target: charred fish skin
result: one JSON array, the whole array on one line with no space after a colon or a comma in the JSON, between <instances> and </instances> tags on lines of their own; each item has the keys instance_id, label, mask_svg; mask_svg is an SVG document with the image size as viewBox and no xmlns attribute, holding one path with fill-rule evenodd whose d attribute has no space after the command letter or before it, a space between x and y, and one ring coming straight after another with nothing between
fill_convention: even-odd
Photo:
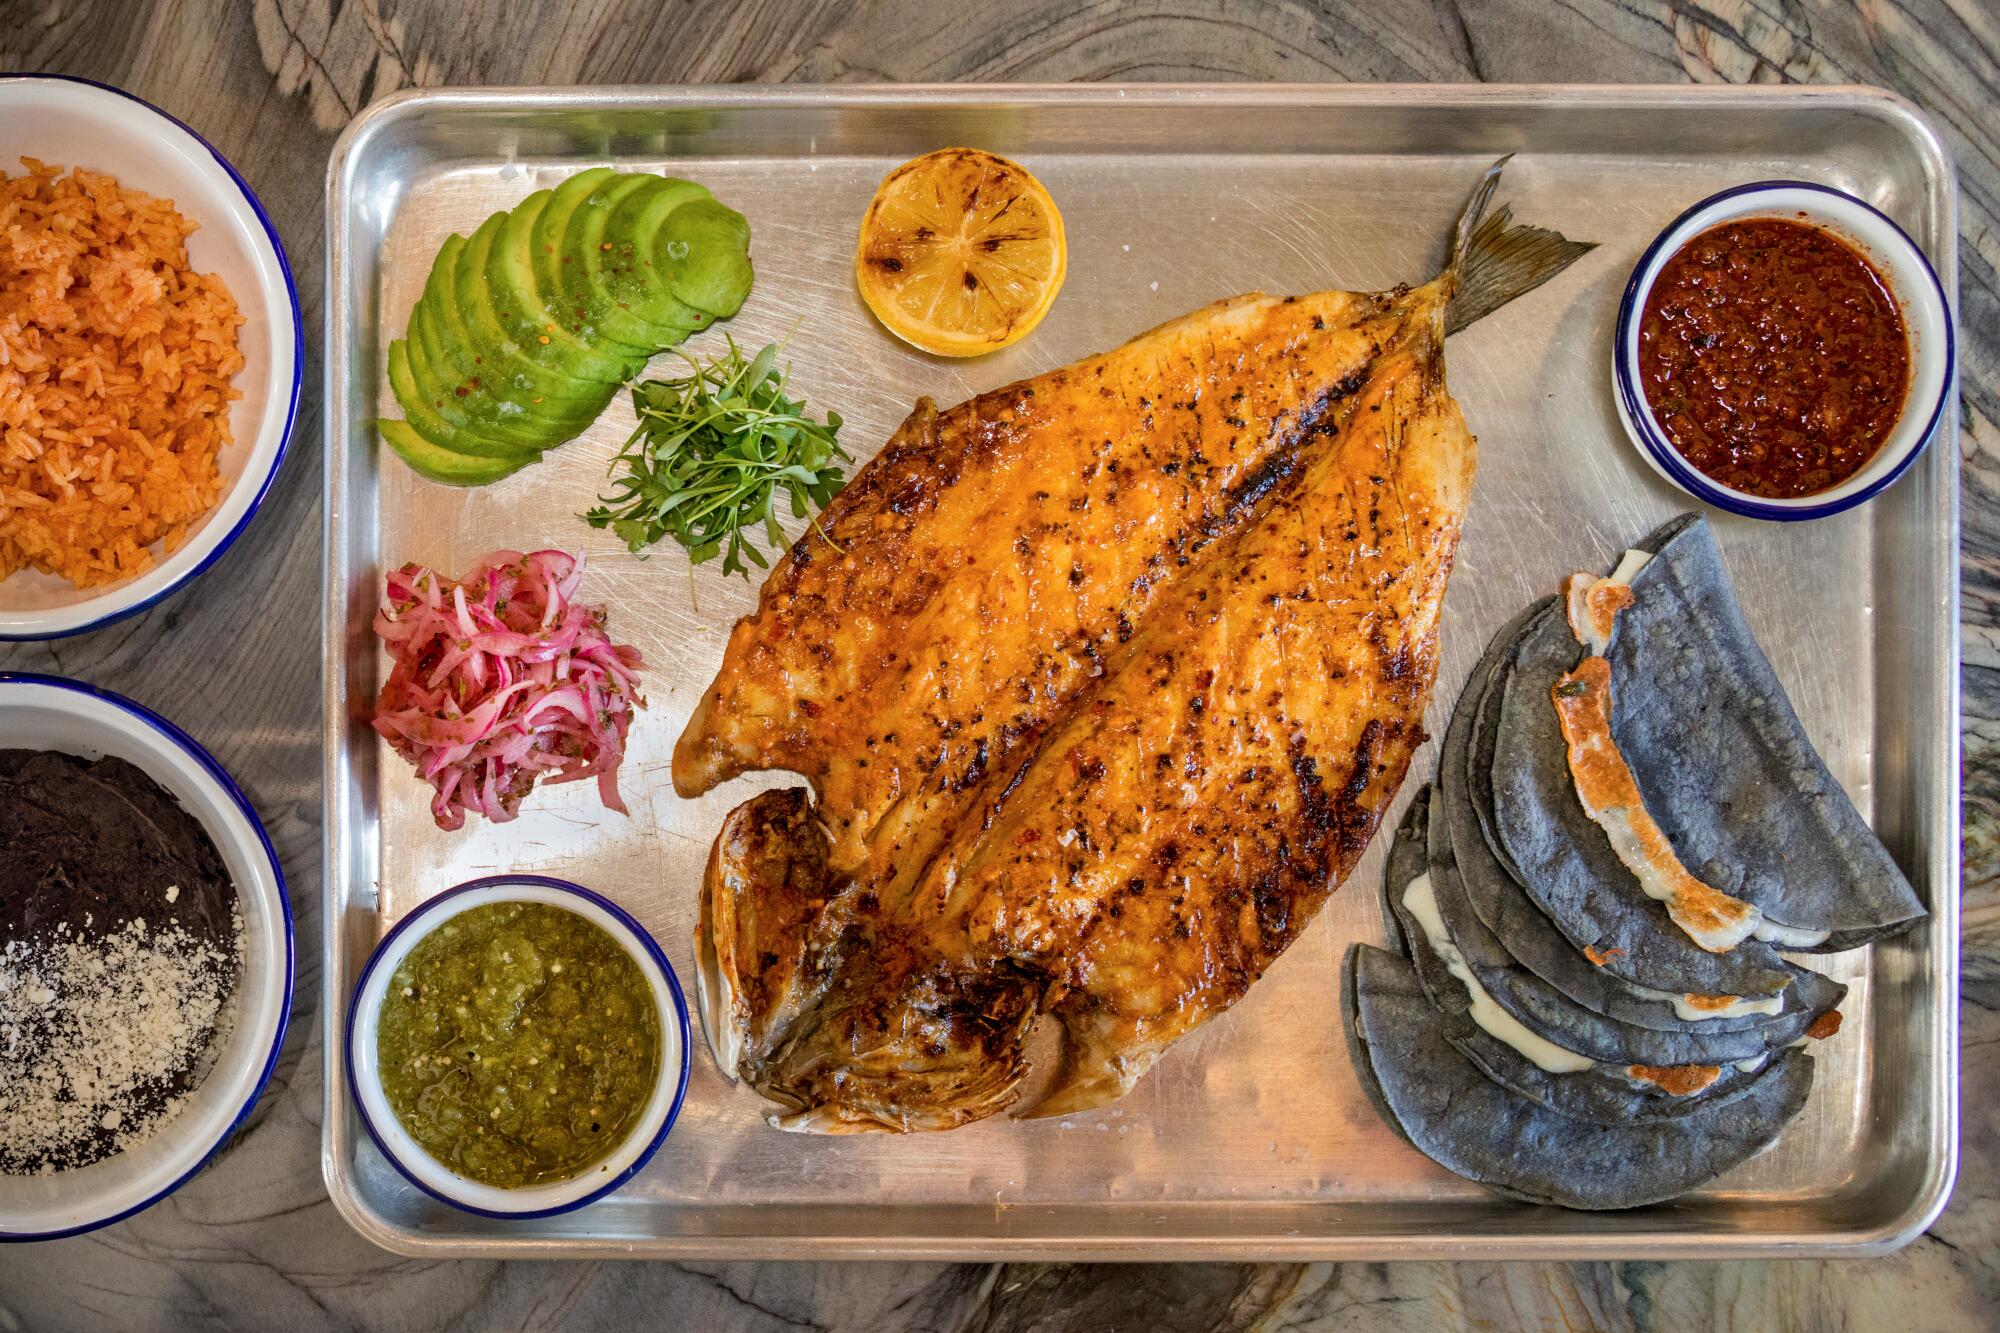
<instances>
[{"instance_id":1,"label":"charred fish skin","mask_svg":"<svg viewBox=\"0 0 2000 1333\"><path fill-rule=\"evenodd\" d=\"M733 636L723 667L676 749L676 787L697 792L750 767L787 767L809 778L820 799L806 821L802 794L733 815L709 865L698 960L729 1018L716 1055L782 1108L783 1127L837 1132L952 1128L1013 1104L1025 1073L1024 1035L1042 1011L1064 1026L1065 1061L1039 1114L1084 1109L1122 1095L1171 1042L1235 1002L1298 934L1361 854L1408 767L1435 669L1437 620L1471 480L1475 445L1443 383L1442 341L1461 277L1481 271L1480 241L1507 258L1478 281L1484 310L1544 279L1576 256L1514 246L1522 230L1479 226L1496 167L1462 220L1451 269L1417 292L1238 298L1168 324L1116 351L939 414L925 403L830 512L829 542L802 539ZM1220 347L1242 398L1175 368L1204 365L1189 349ZM1254 421L1237 405L1271 382L1292 396ZM1191 401L1229 409L1177 418L1168 409ZM776 987L747 974L775 957Z\"/></svg>"}]
</instances>

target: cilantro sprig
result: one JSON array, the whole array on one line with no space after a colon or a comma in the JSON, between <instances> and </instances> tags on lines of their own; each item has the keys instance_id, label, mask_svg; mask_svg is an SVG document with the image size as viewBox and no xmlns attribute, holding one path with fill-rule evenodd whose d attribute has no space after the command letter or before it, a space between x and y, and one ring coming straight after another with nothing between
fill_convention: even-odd
<instances>
[{"instance_id":1,"label":"cilantro sprig","mask_svg":"<svg viewBox=\"0 0 2000 1333\"><path fill-rule=\"evenodd\" d=\"M778 345L768 345L748 361L731 338L724 355L703 362L682 353L692 372L683 378L642 381L631 392L639 424L612 464L612 491L582 517L594 528L610 528L634 554L670 535L697 565L722 555L724 573L748 575L746 560L764 570L769 564L752 535L760 523L770 546L781 551L787 543L777 510L782 492L793 518L803 519L826 506L846 482L840 464L853 461L836 440L842 418L829 410L823 423L810 415L806 403L785 393L786 374L777 368Z\"/></svg>"}]
</instances>

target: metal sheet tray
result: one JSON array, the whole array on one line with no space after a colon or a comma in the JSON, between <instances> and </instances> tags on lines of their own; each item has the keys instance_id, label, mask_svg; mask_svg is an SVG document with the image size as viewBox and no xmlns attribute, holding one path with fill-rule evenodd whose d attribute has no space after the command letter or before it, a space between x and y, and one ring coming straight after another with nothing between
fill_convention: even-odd
<instances>
[{"instance_id":1,"label":"metal sheet tray","mask_svg":"<svg viewBox=\"0 0 2000 1333\"><path fill-rule=\"evenodd\" d=\"M344 1091L341 1012L370 946L412 905L461 879L508 869L559 873L613 895L652 928L686 976L699 873L719 818L752 784L682 802L666 778L671 745L756 587L687 565L673 547L640 562L579 522L633 418L625 400L544 464L485 490L451 491L383 462L367 421L391 403L382 366L442 238L591 163L698 177L752 220L758 284L731 330L752 345L789 334L796 385L846 418L845 442L871 453L922 393L945 403L1112 345L1169 317L1246 289L1375 288L1428 277L1469 183L1497 153L1517 153L1504 190L1521 215L1603 243L1568 275L1451 340L1450 382L1481 442L1480 479L1448 601L1434 730L1490 632L1571 568L1593 566L1689 502L1652 475L1620 434L1609 391L1608 347L1619 288L1644 245L1693 199L1744 180L1795 176L1855 191L1903 224L1956 292L1954 177L1938 137L1906 103L1870 89L1102 87L661 88L424 92L378 103L347 129L329 165L326 390L325 1180L344 1215L378 1244L416 1255L1011 1258L1689 1257L1882 1252L1910 1239L1942 1208L1955 1167L1958 914L1957 461L1954 418L1910 476L1873 504L1832 520L1788 526L1716 517L1745 608L1817 744L1933 907L1929 923L1903 939L1828 964L1853 989L1846 1028L1823 1047L1813 1100L1773 1150L1678 1204L1604 1217L1516 1206L1446 1174L1402 1145L1363 1100L1338 1034L1336 962L1349 940L1379 941L1379 844L1311 930L1235 1010L1184 1042L1118 1107L1053 1123L994 1119L945 1136L812 1138L767 1129L755 1094L727 1083L701 1049L681 1123L652 1165L613 1197L572 1216L512 1225L456 1213L404 1185L362 1133ZM427 819L424 788L378 744L365 722L384 665L368 629L380 567L413 558L455 570L486 549L535 543L588 550L590 595L647 657L650 701L625 772L630 819L602 812L585 783L539 793L518 822L443 835ZM898 161L956 141L976 143L1030 163L1065 209L1072 248L1068 288L1034 337L996 356L957 364L915 355L873 326L849 280L854 228L877 181Z\"/></svg>"}]
</instances>

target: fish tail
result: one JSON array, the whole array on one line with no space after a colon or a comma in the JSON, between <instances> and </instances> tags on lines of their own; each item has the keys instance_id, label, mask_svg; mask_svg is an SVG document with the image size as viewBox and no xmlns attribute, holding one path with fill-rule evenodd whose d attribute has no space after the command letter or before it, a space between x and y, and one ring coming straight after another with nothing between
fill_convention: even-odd
<instances>
[{"instance_id":1,"label":"fish tail","mask_svg":"<svg viewBox=\"0 0 2000 1333\"><path fill-rule=\"evenodd\" d=\"M1513 154L1506 154L1487 168L1474 188L1457 221L1447 271L1462 277L1472 250L1474 238L1485 217L1502 175Z\"/></svg>"},{"instance_id":2,"label":"fish tail","mask_svg":"<svg viewBox=\"0 0 2000 1333\"><path fill-rule=\"evenodd\" d=\"M1544 283L1595 247L1596 243L1573 241L1554 231L1527 224L1513 225L1510 205L1488 210L1511 154L1496 161L1483 175L1458 219L1446 275L1453 280L1451 297L1445 312L1445 334L1457 332Z\"/></svg>"}]
</instances>

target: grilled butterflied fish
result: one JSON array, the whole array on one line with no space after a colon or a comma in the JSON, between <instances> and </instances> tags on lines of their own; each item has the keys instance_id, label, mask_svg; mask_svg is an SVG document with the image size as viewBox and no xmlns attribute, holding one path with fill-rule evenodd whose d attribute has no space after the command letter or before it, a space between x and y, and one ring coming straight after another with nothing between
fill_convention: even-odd
<instances>
[{"instance_id":1,"label":"grilled butterflied fish","mask_svg":"<svg viewBox=\"0 0 2000 1333\"><path fill-rule=\"evenodd\" d=\"M1551 276L1588 248L1485 212L1497 166L1465 210L1445 273L1415 290L1228 299L1141 335L1121 348L939 411L926 399L772 573L676 747L673 780L686 796L753 769L790 769L812 785L753 797L726 817L706 871L696 945L702 1020L718 1062L779 1105L786 1128L946 1129L994 1113L1018 1097L1029 1029L1044 1014L1062 1026L1062 1063L1034 1115L1078 1112L1122 1096L1172 1042L1236 1001L1300 932L1367 847L1417 745L1436 662L1439 613L1472 480L1475 445L1444 382L1444 335Z\"/></svg>"}]
</instances>

